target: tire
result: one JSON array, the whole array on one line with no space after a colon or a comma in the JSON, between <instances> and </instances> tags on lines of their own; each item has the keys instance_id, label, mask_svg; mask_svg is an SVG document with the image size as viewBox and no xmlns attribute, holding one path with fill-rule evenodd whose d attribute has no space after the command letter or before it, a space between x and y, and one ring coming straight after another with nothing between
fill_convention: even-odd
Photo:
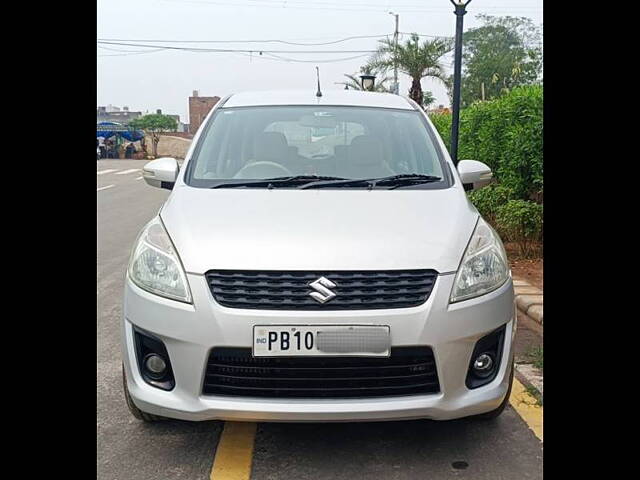
<instances>
[{"instance_id":1,"label":"tire","mask_svg":"<svg viewBox=\"0 0 640 480\"><path fill-rule=\"evenodd\" d=\"M155 415L147 413L142 411L134 404L127 387L126 377L124 368L124 364L122 367L123 389L127 406L132 415L136 418L145 422L150 423L161 421L166 418Z\"/></svg>"},{"instance_id":2,"label":"tire","mask_svg":"<svg viewBox=\"0 0 640 480\"><path fill-rule=\"evenodd\" d=\"M508 389L505 397L501 404L495 409L491 411L481 414L480 414L473 417L480 420L492 420L500 416L508 404L512 388L515 366L512 360L511 370Z\"/></svg>"}]
</instances>

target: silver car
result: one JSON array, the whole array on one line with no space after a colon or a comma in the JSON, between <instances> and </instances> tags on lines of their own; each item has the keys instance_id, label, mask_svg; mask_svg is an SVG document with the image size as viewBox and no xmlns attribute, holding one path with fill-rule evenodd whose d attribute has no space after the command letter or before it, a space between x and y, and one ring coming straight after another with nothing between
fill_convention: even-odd
<instances>
[{"instance_id":1,"label":"silver car","mask_svg":"<svg viewBox=\"0 0 640 480\"><path fill-rule=\"evenodd\" d=\"M252 92L231 95L218 103L200 127L181 166L172 158L157 159L144 166L143 177L149 185L172 190L157 216L143 228L132 250L126 279L122 325L123 372L127 405L136 417L150 422L165 417L187 420L296 421L364 421L426 418L444 420L468 416L497 417L507 404L513 375L513 339L516 328L513 283L502 240L467 199L466 191L489 184L491 169L479 162L464 159L454 166L439 135L422 109L409 99L389 94L338 90L316 97L313 91Z\"/></svg>"}]
</instances>

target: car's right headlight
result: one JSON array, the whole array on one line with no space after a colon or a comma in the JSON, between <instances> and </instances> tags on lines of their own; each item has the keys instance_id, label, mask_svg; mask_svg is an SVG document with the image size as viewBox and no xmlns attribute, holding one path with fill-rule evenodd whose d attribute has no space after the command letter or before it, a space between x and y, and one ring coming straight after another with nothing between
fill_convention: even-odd
<instances>
[{"instance_id":1,"label":"car's right headlight","mask_svg":"<svg viewBox=\"0 0 640 480\"><path fill-rule=\"evenodd\" d=\"M480 217L462 259L461 265L456 275L449 303L470 299L493 291L503 285L510 275L506 253L501 240L496 232L485 220Z\"/></svg>"},{"instance_id":2,"label":"car's right headlight","mask_svg":"<svg viewBox=\"0 0 640 480\"><path fill-rule=\"evenodd\" d=\"M141 288L157 295L191 304L191 295L186 275L180 260L159 216L157 216L146 225L140 234L134 247L130 260L128 270L131 280Z\"/></svg>"}]
</instances>

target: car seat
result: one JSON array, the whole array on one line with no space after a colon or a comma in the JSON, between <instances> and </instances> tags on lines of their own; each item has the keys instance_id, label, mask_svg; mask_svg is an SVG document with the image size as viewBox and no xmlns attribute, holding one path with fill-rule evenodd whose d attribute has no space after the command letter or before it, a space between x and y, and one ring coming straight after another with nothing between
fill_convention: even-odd
<instances>
[{"instance_id":1,"label":"car seat","mask_svg":"<svg viewBox=\"0 0 640 480\"><path fill-rule=\"evenodd\" d=\"M383 157L383 145L378 139L370 135L360 135L352 139L350 146L346 150L346 158L341 159L337 166L338 175L347 178L372 178L389 176L395 173L387 164Z\"/></svg>"}]
</instances>

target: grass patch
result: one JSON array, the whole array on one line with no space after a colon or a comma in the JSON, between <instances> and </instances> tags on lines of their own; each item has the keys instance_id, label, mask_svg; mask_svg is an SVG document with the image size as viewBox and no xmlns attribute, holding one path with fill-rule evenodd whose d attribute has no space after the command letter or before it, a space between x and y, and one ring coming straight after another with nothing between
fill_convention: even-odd
<instances>
[{"instance_id":1,"label":"grass patch","mask_svg":"<svg viewBox=\"0 0 640 480\"><path fill-rule=\"evenodd\" d=\"M543 370L543 347L541 346L539 347L533 347L527 352L527 356L531 359L531 362L535 368Z\"/></svg>"},{"instance_id":2,"label":"grass patch","mask_svg":"<svg viewBox=\"0 0 640 480\"><path fill-rule=\"evenodd\" d=\"M536 404L540 406L543 406L543 400L542 396L538 391L537 389L530 385L525 385L525 391L530 395L536 400Z\"/></svg>"}]
</instances>

